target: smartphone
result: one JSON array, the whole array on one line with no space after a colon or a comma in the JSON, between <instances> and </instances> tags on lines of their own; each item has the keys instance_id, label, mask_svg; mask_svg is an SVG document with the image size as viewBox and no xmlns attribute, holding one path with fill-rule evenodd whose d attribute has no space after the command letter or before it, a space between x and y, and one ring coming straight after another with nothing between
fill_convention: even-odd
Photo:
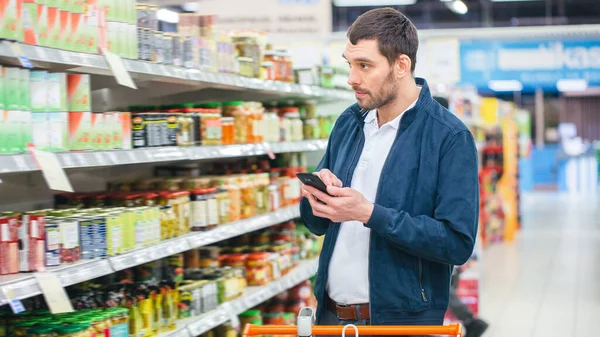
<instances>
[{"instance_id":1,"label":"smartphone","mask_svg":"<svg viewBox=\"0 0 600 337\"><path fill-rule=\"evenodd\" d=\"M298 180L299 178L303 184L313 187L324 193L328 195L330 195L327 191L327 187L323 181L316 175L308 173L297 173Z\"/></svg>"}]
</instances>

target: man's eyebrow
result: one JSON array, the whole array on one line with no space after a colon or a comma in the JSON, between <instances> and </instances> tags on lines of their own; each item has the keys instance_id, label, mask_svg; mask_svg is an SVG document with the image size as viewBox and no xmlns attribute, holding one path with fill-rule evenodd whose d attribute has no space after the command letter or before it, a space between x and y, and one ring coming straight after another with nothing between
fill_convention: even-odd
<instances>
[{"instance_id":1,"label":"man's eyebrow","mask_svg":"<svg viewBox=\"0 0 600 337\"><path fill-rule=\"evenodd\" d=\"M353 60L354 62L369 63L373 63L373 60L364 57L360 57ZM342 53L342 57L347 60L347 59Z\"/></svg>"}]
</instances>

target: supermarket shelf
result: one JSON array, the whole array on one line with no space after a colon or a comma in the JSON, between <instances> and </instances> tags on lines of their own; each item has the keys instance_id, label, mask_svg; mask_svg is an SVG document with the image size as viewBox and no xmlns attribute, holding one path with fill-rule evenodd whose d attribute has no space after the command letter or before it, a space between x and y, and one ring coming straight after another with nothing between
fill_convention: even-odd
<instances>
[{"instance_id":1,"label":"supermarket shelf","mask_svg":"<svg viewBox=\"0 0 600 337\"><path fill-rule=\"evenodd\" d=\"M333 101L341 99L354 100L352 92L348 90L327 89L316 86L300 85L292 83L269 81L227 74L204 72L198 70L134 60L124 60L124 65L134 79L141 79L150 78L155 81L167 82L172 84L195 85L206 85L231 90L254 90L271 93L282 98L312 98ZM19 55L27 57L37 67L61 70L72 69L74 71L111 76L110 69L103 56L24 44L16 44L18 48L11 47L11 42L3 41L0 45L0 56L16 60Z\"/></svg>"},{"instance_id":2,"label":"supermarket shelf","mask_svg":"<svg viewBox=\"0 0 600 337\"><path fill-rule=\"evenodd\" d=\"M161 334L157 337L193 337L198 336L228 321L233 317L260 304L284 291L293 287L315 275L318 267L318 259L303 261L287 275L278 280L263 286L253 287L247 288L243 296L233 301L225 303L214 310L201 316L182 320L178 324L177 330Z\"/></svg>"},{"instance_id":3,"label":"supermarket shelf","mask_svg":"<svg viewBox=\"0 0 600 337\"><path fill-rule=\"evenodd\" d=\"M187 147L166 147L125 150L78 152L67 152L57 153L58 159L64 169L84 168L136 164L168 162L173 161L200 160L263 155L270 150L274 153L316 151L326 149L327 140L305 140L307 141L291 142L269 143L235 145ZM0 155L0 174L36 171L39 170L32 157L28 154L16 154L14 155Z\"/></svg>"},{"instance_id":4,"label":"supermarket shelf","mask_svg":"<svg viewBox=\"0 0 600 337\"><path fill-rule=\"evenodd\" d=\"M64 287L110 274L120 270L128 268L201 246L210 244L281 223L296 218L300 215L298 206L290 206L270 213L220 226L212 231L192 233L163 242L157 245L136 250L120 255L104 259L86 261L54 268L49 268L48 272L56 273ZM12 298L23 299L42 294L34 274L15 274L17 275L0 276L0 306L7 303L7 294Z\"/></svg>"}]
</instances>

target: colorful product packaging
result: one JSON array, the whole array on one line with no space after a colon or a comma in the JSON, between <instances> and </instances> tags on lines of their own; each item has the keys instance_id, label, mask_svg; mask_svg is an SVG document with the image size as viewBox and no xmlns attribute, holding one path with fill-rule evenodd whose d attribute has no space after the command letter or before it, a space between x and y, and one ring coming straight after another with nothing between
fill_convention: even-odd
<instances>
[{"instance_id":1,"label":"colorful product packaging","mask_svg":"<svg viewBox=\"0 0 600 337\"><path fill-rule=\"evenodd\" d=\"M34 45L40 45L39 28L38 26L39 22L38 9L38 5L35 0L22 0L23 2L22 7L23 5L23 42L27 44Z\"/></svg>"},{"instance_id":2,"label":"colorful product packaging","mask_svg":"<svg viewBox=\"0 0 600 337\"><path fill-rule=\"evenodd\" d=\"M2 4L2 9L0 12L0 38L10 40L21 42L23 41L23 7L22 0L4 0L0 3Z\"/></svg>"},{"instance_id":3,"label":"colorful product packaging","mask_svg":"<svg viewBox=\"0 0 600 337\"><path fill-rule=\"evenodd\" d=\"M47 112L64 112L68 111L67 92L67 74L63 73L48 73L46 77L47 87L48 92L47 97Z\"/></svg>"},{"instance_id":4,"label":"colorful product packaging","mask_svg":"<svg viewBox=\"0 0 600 337\"><path fill-rule=\"evenodd\" d=\"M0 275L4 275L15 274L19 272L19 255L18 232L18 219L13 216L8 216L4 217L0 217Z\"/></svg>"},{"instance_id":5,"label":"colorful product packaging","mask_svg":"<svg viewBox=\"0 0 600 337\"><path fill-rule=\"evenodd\" d=\"M68 110L73 112L84 111L91 111L90 77L90 75L84 74L68 74L67 77L67 88Z\"/></svg>"},{"instance_id":6,"label":"colorful product packaging","mask_svg":"<svg viewBox=\"0 0 600 337\"><path fill-rule=\"evenodd\" d=\"M85 42L86 37L85 32L85 17L83 11L79 12L70 12L70 33L72 41L70 41L72 51L85 52Z\"/></svg>"},{"instance_id":7,"label":"colorful product packaging","mask_svg":"<svg viewBox=\"0 0 600 337\"><path fill-rule=\"evenodd\" d=\"M47 112L48 117L49 139L49 146L48 150L54 152L60 152L68 150L68 112Z\"/></svg>"},{"instance_id":8,"label":"colorful product packaging","mask_svg":"<svg viewBox=\"0 0 600 337\"><path fill-rule=\"evenodd\" d=\"M48 38L47 42L49 47L56 48L60 48L60 25L61 27L60 18L60 9L56 6L52 6L48 4L46 10L47 10L48 24Z\"/></svg>"},{"instance_id":9,"label":"colorful product packaging","mask_svg":"<svg viewBox=\"0 0 600 337\"><path fill-rule=\"evenodd\" d=\"M31 71L29 79L29 87L30 99L31 111L35 113L40 112L46 112L48 107L48 94L47 75L47 71Z\"/></svg>"},{"instance_id":10,"label":"colorful product packaging","mask_svg":"<svg viewBox=\"0 0 600 337\"><path fill-rule=\"evenodd\" d=\"M31 122L32 142L37 149L44 150L48 150L50 147L50 131L48 126L49 118L49 113L45 112L33 112L31 115Z\"/></svg>"},{"instance_id":11,"label":"colorful product packaging","mask_svg":"<svg viewBox=\"0 0 600 337\"><path fill-rule=\"evenodd\" d=\"M95 258L95 252L94 245L95 247L94 238L94 225L95 227L94 221L92 217L87 217L79 220L79 232L81 255L81 259L87 260Z\"/></svg>"},{"instance_id":12,"label":"colorful product packaging","mask_svg":"<svg viewBox=\"0 0 600 337\"><path fill-rule=\"evenodd\" d=\"M64 217L66 218L60 218L59 227L61 244L60 255L60 263L62 264L73 263L79 261L81 257L80 252L79 227L77 219Z\"/></svg>"},{"instance_id":13,"label":"colorful product packaging","mask_svg":"<svg viewBox=\"0 0 600 337\"><path fill-rule=\"evenodd\" d=\"M68 7L64 6L59 9L59 27L58 48L66 50L74 50L74 43L72 31L71 20L71 15L70 10L64 9Z\"/></svg>"},{"instance_id":14,"label":"colorful product packaging","mask_svg":"<svg viewBox=\"0 0 600 337\"><path fill-rule=\"evenodd\" d=\"M45 229L44 233L45 237L44 245L45 243L45 266L50 267L59 266L61 262L61 237L58 219L52 219L46 221Z\"/></svg>"},{"instance_id":15,"label":"colorful product packaging","mask_svg":"<svg viewBox=\"0 0 600 337\"><path fill-rule=\"evenodd\" d=\"M21 100L21 96L20 92L21 88L21 68L6 67L2 67L3 75L3 89L5 96L5 110L20 110L22 106L20 100Z\"/></svg>"},{"instance_id":16,"label":"colorful product packaging","mask_svg":"<svg viewBox=\"0 0 600 337\"><path fill-rule=\"evenodd\" d=\"M93 150L102 150L104 142L104 113L92 113L91 118L92 125L91 130L91 145Z\"/></svg>"},{"instance_id":17,"label":"colorful product packaging","mask_svg":"<svg viewBox=\"0 0 600 337\"><path fill-rule=\"evenodd\" d=\"M119 124L121 128L121 132L120 134L122 142L119 148L124 149L132 149L132 137L131 116L131 112L119 112Z\"/></svg>"},{"instance_id":18,"label":"colorful product packaging","mask_svg":"<svg viewBox=\"0 0 600 337\"><path fill-rule=\"evenodd\" d=\"M20 272L34 272L43 271L45 268L45 248L44 235L46 222L45 221L45 216L33 213L25 213L22 217L18 233L21 245L20 250Z\"/></svg>"},{"instance_id":19,"label":"colorful product packaging","mask_svg":"<svg viewBox=\"0 0 600 337\"><path fill-rule=\"evenodd\" d=\"M123 225L124 217L122 213L114 212L106 216L107 245L107 255L112 256L120 254L124 251L123 242Z\"/></svg>"},{"instance_id":20,"label":"colorful product packaging","mask_svg":"<svg viewBox=\"0 0 600 337\"><path fill-rule=\"evenodd\" d=\"M0 113L2 114L0 123L2 126L0 136L0 153L20 153L22 146L22 136L21 132L23 124L21 111L17 110L1 110Z\"/></svg>"},{"instance_id":21,"label":"colorful product packaging","mask_svg":"<svg viewBox=\"0 0 600 337\"><path fill-rule=\"evenodd\" d=\"M49 14L48 7L43 1L37 0L37 19L36 23L38 35L39 43L40 46L50 46L50 37Z\"/></svg>"},{"instance_id":22,"label":"colorful product packaging","mask_svg":"<svg viewBox=\"0 0 600 337\"><path fill-rule=\"evenodd\" d=\"M92 148L91 138L92 130L92 112L68 112L68 148L72 151L91 150Z\"/></svg>"},{"instance_id":23,"label":"colorful product packaging","mask_svg":"<svg viewBox=\"0 0 600 337\"><path fill-rule=\"evenodd\" d=\"M96 4L94 0L88 0L86 4L86 9L84 13L83 22L84 20L83 33L84 38L83 41L83 52L92 53L97 53L98 45L99 22L100 18L100 13Z\"/></svg>"}]
</instances>

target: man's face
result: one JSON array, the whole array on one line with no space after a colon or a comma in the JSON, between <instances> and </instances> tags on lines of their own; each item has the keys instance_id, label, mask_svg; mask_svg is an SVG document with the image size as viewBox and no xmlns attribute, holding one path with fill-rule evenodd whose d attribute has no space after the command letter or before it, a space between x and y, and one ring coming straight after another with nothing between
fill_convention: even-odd
<instances>
[{"instance_id":1,"label":"man's face","mask_svg":"<svg viewBox=\"0 0 600 337\"><path fill-rule=\"evenodd\" d=\"M350 74L348 80L348 84L352 86L359 104L363 109L370 110L379 108L392 102L396 99L398 86L394 72L386 57L380 53L377 40L361 40L354 46L349 40L343 55L350 67Z\"/></svg>"}]
</instances>

